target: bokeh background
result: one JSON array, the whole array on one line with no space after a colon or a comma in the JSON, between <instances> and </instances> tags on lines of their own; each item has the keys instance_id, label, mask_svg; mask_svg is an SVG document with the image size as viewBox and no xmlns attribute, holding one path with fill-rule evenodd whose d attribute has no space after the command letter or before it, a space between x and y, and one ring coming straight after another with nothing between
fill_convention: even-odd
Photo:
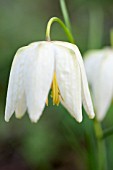
<instances>
[{"instance_id":1,"label":"bokeh background","mask_svg":"<svg viewBox=\"0 0 113 170\"><path fill-rule=\"evenodd\" d=\"M49 100L49 106L45 108L42 116L37 124L30 123L27 113L21 120L17 120L13 115L10 122L6 123L4 120L5 100L7 91L8 79L12 61L15 53L17 49L34 41L45 40L45 33L47 21L52 17L55 16L59 17L63 19L60 7L59 0L0 0L0 170L40 170L96 170L97 158L96 142L93 127L93 121L88 119L83 109L83 114L84 118L81 124L77 123L61 105L58 107L52 105L51 97ZM73 34L75 38L76 43L79 47L83 55L89 48L99 48L110 45L110 30L113 26L113 0L66 0L71 21ZM107 155L109 170L113 170L113 137L111 136L105 140L107 149ZM53 40L63 40L68 41L62 29L58 24L53 24L51 38ZM107 115L102 124L104 128L112 126L113 122L113 107L111 103L111 107Z\"/></svg>"}]
</instances>

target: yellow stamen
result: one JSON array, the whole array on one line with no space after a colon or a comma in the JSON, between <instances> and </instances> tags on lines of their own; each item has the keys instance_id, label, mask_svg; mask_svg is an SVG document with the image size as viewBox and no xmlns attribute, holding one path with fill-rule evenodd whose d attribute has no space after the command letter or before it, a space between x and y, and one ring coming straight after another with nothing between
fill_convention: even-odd
<instances>
[{"instance_id":1,"label":"yellow stamen","mask_svg":"<svg viewBox=\"0 0 113 170\"><path fill-rule=\"evenodd\" d=\"M56 105L54 104L59 105L60 101L60 92L57 81L56 74L57 73L54 73L52 85L51 90L52 88L52 92L51 96L53 99L53 104Z\"/></svg>"},{"instance_id":2,"label":"yellow stamen","mask_svg":"<svg viewBox=\"0 0 113 170\"><path fill-rule=\"evenodd\" d=\"M54 104L59 105L60 101L60 96L62 98L60 94L60 92L57 81L56 74L55 72L54 74L52 83L51 88L52 92L51 90L51 96L53 99L53 105L56 105ZM48 97L46 100L46 104L48 107Z\"/></svg>"},{"instance_id":3,"label":"yellow stamen","mask_svg":"<svg viewBox=\"0 0 113 170\"><path fill-rule=\"evenodd\" d=\"M46 100L46 106L48 106L48 97Z\"/></svg>"}]
</instances>

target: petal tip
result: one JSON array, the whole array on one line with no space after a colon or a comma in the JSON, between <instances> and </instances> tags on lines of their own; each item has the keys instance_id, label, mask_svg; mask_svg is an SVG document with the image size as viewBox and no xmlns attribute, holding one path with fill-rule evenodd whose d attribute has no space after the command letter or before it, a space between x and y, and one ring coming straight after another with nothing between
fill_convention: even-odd
<instances>
[{"instance_id":1,"label":"petal tip","mask_svg":"<svg viewBox=\"0 0 113 170\"><path fill-rule=\"evenodd\" d=\"M38 120L36 119L31 119L30 117L31 122L33 123L37 123Z\"/></svg>"},{"instance_id":2,"label":"petal tip","mask_svg":"<svg viewBox=\"0 0 113 170\"><path fill-rule=\"evenodd\" d=\"M33 124L37 123L37 119L35 122L35 120L31 120L31 123L35 123Z\"/></svg>"},{"instance_id":3,"label":"petal tip","mask_svg":"<svg viewBox=\"0 0 113 170\"><path fill-rule=\"evenodd\" d=\"M83 121L81 120L77 120L78 123L81 123Z\"/></svg>"},{"instance_id":4,"label":"petal tip","mask_svg":"<svg viewBox=\"0 0 113 170\"><path fill-rule=\"evenodd\" d=\"M81 123L82 121L82 117L79 117L75 119L78 121L76 122Z\"/></svg>"},{"instance_id":5,"label":"petal tip","mask_svg":"<svg viewBox=\"0 0 113 170\"><path fill-rule=\"evenodd\" d=\"M37 123L40 117L36 115L34 115L30 116L32 115L29 116L32 123Z\"/></svg>"},{"instance_id":6,"label":"petal tip","mask_svg":"<svg viewBox=\"0 0 113 170\"><path fill-rule=\"evenodd\" d=\"M4 120L5 118L5 122L9 122L9 119L5 116Z\"/></svg>"},{"instance_id":7,"label":"petal tip","mask_svg":"<svg viewBox=\"0 0 113 170\"><path fill-rule=\"evenodd\" d=\"M17 119L21 119L23 117L19 115L15 115L15 116Z\"/></svg>"},{"instance_id":8,"label":"petal tip","mask_svg":"<svg viewBox=\"0 0 113 170\"><path fill-rule=\"evenodd\" d=\"M94 111L93 113L90 113L89 116L90 119L94 119L95 115Z\"/></svg>"}]
</instances>

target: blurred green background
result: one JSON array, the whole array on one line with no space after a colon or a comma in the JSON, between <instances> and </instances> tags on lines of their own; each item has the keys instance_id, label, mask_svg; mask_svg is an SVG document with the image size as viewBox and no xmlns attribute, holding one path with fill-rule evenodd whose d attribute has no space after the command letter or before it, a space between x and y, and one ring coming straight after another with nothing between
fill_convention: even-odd
<instances>
[{"instance_id":1,"label":"blurred green background","mask_svg":"<svg viewBox=\"0 0 113 170\"><path fill-rule=\"evenodd\" d=\"M40 170L92 170L96 170L97 157L96 144L93 127L93 121L88 119L83 110L83 114L84 118L82 123L78 124L62 106L57 107L52 105L51 99L49 99L49 106L46 107L41 118L37 124L32 124L29 119L27 113L21 120L17 120L13 115L9 123L5 123L4 119L5 101L7 89L9 73L14 55L17 49L30 43L36 41L45 40L45 33L47 21L52 17L55 16L59 17L63 19L60 7L59 0L0 0L0 170ZM113 26L113 0L68 0L66 1L72 25L72 30L77 44L81 50L82 54L90 48L100 48L104 46L110 45L110 30ZM105 140L107 148L107 155L109 170L113 170L113 137L111 136ZM68 41L62 29L58 24L53 24L51 36L52 40L63 40ZM113 108L112 105L103 123L103 128L112 126L113 122Z\"/></svg>"}]
</instances>

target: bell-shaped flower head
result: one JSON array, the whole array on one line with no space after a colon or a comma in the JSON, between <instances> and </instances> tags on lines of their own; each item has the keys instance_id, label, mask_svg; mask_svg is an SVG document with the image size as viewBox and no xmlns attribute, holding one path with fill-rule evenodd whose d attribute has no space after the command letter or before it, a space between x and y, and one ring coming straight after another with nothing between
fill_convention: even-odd
<instances>
[{"instance_id":1,"label":"bell-shaped flower head","mask_svg":"<svg viewBox=\"0 0 113 170\"><path fill-rule=\"evenodd\" d=\"M30 118L32 122L37 122L41 115L44 109L45 105L48 105L48 94L51 89L51 95L53 99L53 104L59 105L60 102L78 122L82 122L82 102L87 113L90 118L94 118L94 113L88 85L85 71L82 58L79 50L76 45L70 44L72 43L53 41L41 41L39 42L35 42L25 47L20 48L17 52L14 58L11 69L8 88L6 104L5 115L5 119L7 122L15 111L16 118L21 118L27 110Z\"/></svg>"},{"instance_id":2,"label":"bell-shaped flower head","mask_svg":"<svg viewBox=\"0 0 113 170\"><path fill-rule=\"evenodd\" d=\"M109 48L103 48L105 49L97 50L91 50L86 53L84 61L87 75L89 83L91 86L93 100L96 114L97 119L101 122L104 118L106 114L111 103L111 102L113 95L113 49Z\"/></svg>"}]
</instances>

